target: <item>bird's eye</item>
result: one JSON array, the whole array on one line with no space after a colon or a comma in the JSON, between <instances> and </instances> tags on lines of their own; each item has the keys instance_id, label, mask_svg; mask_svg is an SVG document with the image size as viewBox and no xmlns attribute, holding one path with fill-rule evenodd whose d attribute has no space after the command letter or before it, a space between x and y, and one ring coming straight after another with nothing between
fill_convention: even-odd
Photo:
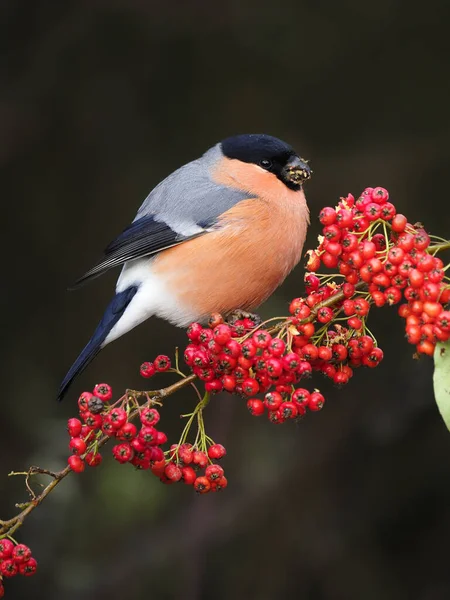
<instances>
[{"instance_id":1,"label":"bird's eye","mask_svg":"<svg viewBox=\"0 0 450 600\"><path fill-rule=\"evenodd\" d=\"M262 159L259 164L260 164L261 167L267 170L269 170L272 166L272 161L268 159Z\"/></svg>"}]
</instances>

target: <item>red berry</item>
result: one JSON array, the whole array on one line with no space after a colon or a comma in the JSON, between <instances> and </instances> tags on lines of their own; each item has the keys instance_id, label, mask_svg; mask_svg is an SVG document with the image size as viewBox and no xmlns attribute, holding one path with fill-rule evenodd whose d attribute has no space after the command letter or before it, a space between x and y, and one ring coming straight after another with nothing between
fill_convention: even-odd
<instances>
[{"instance_id":1,"label":"red berry","mask_svg":"<svg viewBox=\"0 0 450 600\"><path fill-rule=\"evenodd\" d=\"M414 247L420 250L424 250L428 247L430 243L430 239L428 235L425 231L425 230L422 229L418 231L414 237Z\"/></svg>"},{"instance_id":2,"label":"red berry","mask_svg":"<svg viewBox=\"0 0 450 600\"><path fill-rule=\"evenodd\" d=\"M139 437L145 444L152 445L157 445L157 437L158 431L152 426L142 426L139 432Z\"/></svg>"},{"instance_id":3,"label":"red berry","mask_svg":"<svg viewBox=\"0 0 450 600\"><path fill-rule=\"evenodd\" d=\"M120 463L124 463L128 462L132 459L134 455L134 451L131 445L127 443L124 443L113 446L112 451L114 458Z\"/></svg>"},{"instance_id":4,"label":"red berry","mask_svg":"<svg viewBox=\"0 0 450 600\"><path fill-rule=\"evenodd\" d=\"M331 225L336 222L336 217L337 217L335 209L330 207L326 207L321 210L321 211L319 215L319 219L321 223L325 226Z\"/></svg>"},{"instance_id":5,"label":"red berry","mask_svg":"<svg viewBox=\"0 0 450 600\"><path fill-rule=\"evenodd\" d=\"M283 417L283 418L287 420L289 418L293 419L297 417L298 415L298 410L296 404L293 402L286 401L281 404L281 405L279 409Z\"/></svg>"},{"instance_id":6,"label":"red berry","mask_svg":"<svg viewBox=\"0 0 450 600\"><path fill-rule=\"evenodd\" d=\"M202 325L198 323L195 322L190 324L187 330L187 334L188 338L192 341L197 341L203 329Z\"/></svg>"},{"instance_id":7,"label":"red berry","mask_svg":"<svg viewBox=\"0 0 450 600\"><path fill-rule=\"evenodd\" d=\"M149 378L153 376L155 374L156 370L155 365L151 362L145 362L141 364L140 369L140 375L145 378Z\"/></svg>"},{"instance_id":8,"label":"red berry","mask_svg":"<svg viewBox=\"0 0 450 600\"><path fill-rule=\"evenodd\" d=\"M171 362L169 357L165 355L159 355L154 359L154 364L156 371L161 372L167 371L171 366Z\"/></svg>"},{"instance_id":9,"label":"red berry","mask_svg":"<svg viewBox=\"0 0 450 600\"><path fill-rule=\"evenodd\" d=\"M365 366L372 367L376 367L383 358L383 352L380 348L376 347L368 354L363 357L363 363Z\"/></svg>"},{"instance_id":10,"label":"red berry","mask_svg":"<svg viewBox=\"0 0 450 600\"><path fill-rule=\"evenodd\" d=\"M285 342L282 339L278 338L273 338L269 346L269 350L272 356L277 357L281 357L285 350L286 346Z\"/></svg>"},{"instance_id":11,"label":"red berry","mask_svg":"<svg viewBox=\"0 0 450 600\"><path fill-rule=\"evenodd\" d=\"M104 402L107 402L112 399L113 393L112 394L112 389L110 385L105 383L100 383L102 384L98 384L94 387L93 394L99 398Z\"/></svg>"},{"instance_id":12,"label":"red berry","mask_svg":"<svg viewBox=\"0 0 450 600\"><path fill-rule=\"evenodd\" d=\"M420 270L416 269L410 269L408 273L408 276L410 284L413 288L421 288L424 282L424 275Z\"/></svg>"},{"instance_id":13,"label":"red berry","mask_svg":"<svg viewBox=\"0 0 450 600\"><path fill-rule=\"evenodd\" d=\"M336 267L338 264L338 258L328 252L324 252L324 253L321 257L322 262L324 266L331 269Z\"/></svg>"},{"instance_id":14,"label":"red berry","mask_svg":"<svg viewBox=\"0 0 450 600\"><path fill-rule=\"evenodd\" d=\"M165 472L166 477L172 481L179 481L182 477L182 472L181 468L174 463L170 462L166 465L165 469L164 474Z\"/></svg>"},{"instance_id":15,"label":"red berry","mask_svg":"<svg viewBox=\"0 0 450 600\"><path fill-rule=\"evenodd\" d=\"M197 477L195 470L191 467L189 466L185 466L181 468L182 475L182 479L186 485L193 485Z\"/></svg>"},{"instance_id":16,"label":"red berry","mask_svg":"<svg viewBox=\"0 0 450 600\"><path fill-rule=\"evenodd\" d=\"M28 576L33 576L37 569L37 561L33 558L35 557L31 557L28 561L24 563L19 565L19 572L21 575Z\"/></svg>"},{"instance_id":17,"label":"red berry","mask_svg":"<svg viewBox=\"0 0 450 600\"><path fill-rule=\"evenodd\" d=\"M258 330L253 334L252 339L257 348L264 348L262 349L269 347L270 344L272 339L271 334L264 330Z\"/></svg>"},{"instance_id":18,"label":"red berry","mask_svg":"<svg viewBox=\"0 0 450 600\"><path fill-rule=\"evenodd\" d=\"M178 456L181 461L186 465L187 465L193 462L194 455L194 451L192 445L188 443L184 443L179 446L178 451Z\"/></svg>"},{"instance_id":19,"label":"red berry","mask_svg":"<svg viewBox=\"0 0 450 600\"><path fill-rule=\"evenodd\" d=\"M347 209L340 209L338 213L337 214L336 221L339 227L343 229L350 228L353 224L353 216L351 211Z\"/></svg>"},{"instance_id":20,"label":"red berry","mask_svg":"<svg viewBox=\"0 0 450 600\"><path fill-rule=\"evenodd\" d=\"M262 401L256 398L252 398L254 399L249 399L247 402L247 407L250 413L254 416L259 416L263 414L265 410L265 409L264 405Z\"/></svg>"},{"instance_id":21,"label":"red berry","mask_svg":"<svg viewBox=\"0 0 450 600\"><path fill-rule=\"evenodd\" d=\"M233 392L236 386L236 380L234 376L232 375L225 375L222 379L223 388L227 391L229 392Z\"/></svg>"},{"instance_id":22,"label":"red berry","mask_svg":"<svg viewBox=\"0 0 450 600\"><path fill-rule=\"evenodd\" d=\"M283 401L282 395L278 392L274 391L275 392L269 392L265 395L264 404L269 411L275 411L279 409Z\"/></svg>"},{"instance_id":23,"label":"red berry","mask_svg":"<svg viewBox=\"0 0 450 600\"><path fill-rule=\"evenodd\" d=\"M306 361L311 362L316 361L319 356L319 349L313 344L309 343L303 347L302 352L303 359Z\"/></svg>"},{"instance_id":24,"label":"red berry","mask_svg":"<svg viewBox=\"0 0 450 600\"><path fill-rule=\"evenodd\" d=\"M224 446L220 444L214 444L208 448L208 455L210 459L216 459L216 460L221 458L226 455L226 450Z\"/></svg>"},{"instance_id":25,"label":"red berry","mask_svg":"<svg viewBox=\"0 0 450 600\"><path fill-rule=\"evenodd\" d=\"M11 557L14 547L14 543L10 540L6 538L2 538L4 539L0 539L0 560L6 559Z\"/></svg>"},{"instance_id":26,"label":"red berry","mask_svg":"<svg viewBox=\"0 0 450 600\"><path fill-rule=\"evenodd\" d=\"M201 494L203 494L209 492L211 487L211 482L204 476L200 477L197 477L194 483L194 487L197 492Z\"/></svg>"},{"instance_id":27,"label":"red berry","mask_svg":"<svg viewBox=\"0 0 450 600\"><path fill-rule=\"evenodd\" d=\"M357 317L350 317L347 322L350 328L357 330L359 330L362 328L363 324L362 320Z\"/></svg>"},{"instance_id":28,"label":"red berry","mask_svg":"<svg viewBox=\"0 0 450 600\"><path fill-rule=\"evenodd\" d=\"M320 346L318 349L318 358L324 361L328 361L331 360L332 356L332 351L330 347L326 346Z\"/></svg>"},{"instance_id":29,"label":"red berry","mask_svg":"<svg viewBox=\"0 0 450 600\"><path fill-rule=\"evenodd\" d=\"M325 401L324 397L320 392L314 391L316 392L311 393L310 398L309 396L308 406L311 411L317 411L321 410Z\"/></svg>"},{"instance_id":30,"label":"red berry","mask_svg":"<svg viewBox=\"0 0 450 600\"><path fill-rule=\"evenodd\" d=\"M283 364L283 368L287 371L294 372L298 370L300 362L298 355L292 352L285 355L282 360Z\"/></svg>"},{"instance_id":31,"label":"red berry","mask_svg":"<svg viewBox=\"0 0 450 600\"><path fill-rule=\"evenodd\" d=\"M255 379L248 377L242 382L242 392L248 396L256 395L259 391L259 385L257 381Z\"/></svg>"},{"instance_id":32,"label":"red berry","mask_svg":"<svg viewBox=\"0 0 450 600\"><path fill-rule=\"evenodd\" d=\"M398 303L402 298L402 294L400 290L398 288L394 287L390 287L385 290L384 295L385 298L388 304L391 305Z\"/></svg>"},{"instance_id":33,"label":"red berry","mask_svg":"<svg viewBox=\"0 0 450 600\"><path fill-rule=\"evenodd\" d=\"M85 465L81 458L79 456L75 455L71 455L68 459L68 463L72 471L77 472L75 473L80 473L84 471Z\"/></svg>"},{"instance_id":34,"label":"red berry","mask_svg":"<svg viewBox=\"0 0 450 600\"><path fill-rule=\"evenodd\" d=\"M87 446L85 441L79 437L75 437L70 440L69 447L73 452L76 455L81 455L85 453L86 452L86 448Z\"/></svg>"},{"instance_id":35,"label":"red berry","mask_svg":"<svg viewBox=\"0 0 450 600\"><path fill-rule=\"evenodd\" d=\"M321 307L318 312L317 315L317 320L322 323L327 323L331 321L333 317L333 310L329 307Z\"/></svg>"},{"instance_id":36,"label":"red berry","mask_svg":"<svg viewBox=\"0 0 450 600\"><path fill-rule=\"evenodd\" d=\"M68 420L68 425L67 427L70 437L76 437L80 436L82 429L82 424L80 420L75 418L72 418Z\"/></svg>"},{"instance_id":37,"label":"red berry","mask_svg":"<svg viewBox=\"0 0 450 600\"><path fill-rule=\"evenodd\" d=\"M31 549L27 546L23 544L17 544L14 548L12 554L12 558L17 564L21 564L27 562L31 557Z\"/></svg>"},{"instance_id":38,"label":"red berry","mask_svg":"<svg viewBox=\"0 0 450 600\"><path fill-rule=\"evenodd\" d=\"M222 346L224 346L231 338L232 331L229 325L221 324L214 328L213 333L213 337L216 342Z\"/></svg>"},{"instance_id":39,"label":"red berry","mask_svg":"<svg viewBox=\"0 0 450 600\"><path fill-rule=\"evenodd\" d=\"M450 332L450 311L442 311L438 316L436 320L436 325L445 332Z\"/></svg>"},{"instance_id":40,"label":"red berry","mask_svg":"<svg viewBox=\"0 0 450 600\"><path fill-rule=\"evenodd\" d=\"M334 376L333 379L334 383L339 387L344 385L348 382L349 378L347 374L343 371L337 371Z\"/></svg>"},{"instance_id":41,"label":"red berry","mask_svg":"<svg viewBox=\"0 0 450 600\"><path fill-rule=\"evenodd\" d=\"M211 464L206 468L205 473L206 478L211 482L215 481L219 479L224 476L224 471L222 467L219 465L215 464Z\"/></svg>"},{"instance_id":42,"label":"red berry","mask_svg":"<svg viewBox=\"0 0 450 600\"><path fill-rule=\"evenodd\" d=\"M93 414L88 411L87 410L83 417L86 424L89 428L90 429L94 431L100 429L103 423L103 417L99 414Z\"/></svg>"},{"instance_id":43,"label":"red berry","mask_svg":"<svg viewBox=\"0 0 450 600\"><path fill-rule=\"evenodd\" d=\"M392 220L395 216L396 214L396 210L395 206L391 203L390 202L386 202L381 208L381 215L380 215L382 219L388 221Z\"/></svg>"},{"instance_id":44,"label":"red berry","mask_svg":"<svg viewBox=\"0 0 450 600\"><path fill-rule=\"evenodd\" d=\"M82 411L87 411L90 399L93 397L93 394L89 392L83 392L80 396L78 400L78 406L81 412Z\"/></svg>"},{"instance_id":45,"label":"red berry","mask_svg":"<svg viewBox=\"0 0 450 600\"><path fill-rule=\"evenodd\" d=\"M0 574L4 576L5 577L11 577L15 576L18 572L18 566L14 560L10 559L6 559L0 562Z\"/></svg>"},{"instance_id":46,"label":"red berry","mask_svg":"<svg viewBox=\"0 0 450 600\"><path fill-rule=\"evenodd\" d=\"M206 454L202 451L196 450L193 454L193 458L192 462L197 465L201 468L205 468L207 466L208 462L208 458Z\"/></svg>"},{"instance_id":47,"label":"red berry","mask_svg":"<svg viewBox=\"0 0 450 600\"><path fill-rule=\"evenodd\" d=\"M223 385L220 379L215 379L213 380L205 383L205 390L208 392L215 394L221 392L223 388Z\"/></svg>"},{"instance_id":48,"label":"red berry","mask_svg":"<svg viewBox=\"0 0 450 600\"><path fill-rule=\"evenodd\" d=\"M358 298L354 301L355 313L359 316L365 316L368 314L370 307L369 303L366 299L362 298Z\"/></svg>"},{"instance_id":49,"label":"red berry","mask_svg":"<svg viewBox=\"0 0 450 600\"><path fill-rule=\"evenodd\" d=\"M154 426L159 422L160 418L160 412L155 408L144 407L141 411L139 415L141 423L148 426Z\"/></svg>"},{"instance_id":50,"label":"red berry","mask_svg":"<svg viewBox=\"0 0 450 600\"><path fill-rule=\"evenodd\" d=\"M111 410L107 417L109 421L113 426L114 429L117 430L121 428L127 421L128 417L126 411L122 408L117 407Z\"/></svg>"},{"instance_id":51,"label":"red berry","mask_svg":"<svg viewBox=\"0 0 450 600\"><path fill-rule=\"evenodd\" d=\"M86 454L85 458L85 462L88 466L93 467L95 467L101 464L102 460L102 456L101 454L97 452L97 453L90 452Z\"/></svg>"},{"instance_id":52,"label":"red berry","mask_svg":"<svg viewBox=\"0 0 450 600\"><path fill-rule=\"evenodd\" d=\"M392 230L395 232L400 233L404 231L406 227L407 223L407 219L404 215L400 214L396 214L392 221Z\"/></svg>"},{"instance_id":53,"label":"red berry","mask_svg":"<svg viewBox=\"0 0 450 600\"><path fill-rule=\"evenodd\" d=\"M389 194L387 190L385 188L381 187L377 187L372 190L371 195L371 199L375 202L379 204L383 204L389 200Z\"/></svg>"}]
</instances>

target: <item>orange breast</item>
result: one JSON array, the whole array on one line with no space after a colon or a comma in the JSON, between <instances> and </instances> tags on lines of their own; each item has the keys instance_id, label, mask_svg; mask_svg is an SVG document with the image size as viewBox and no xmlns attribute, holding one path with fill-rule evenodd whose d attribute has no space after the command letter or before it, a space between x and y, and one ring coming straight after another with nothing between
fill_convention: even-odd
<instances>
[{"instance_id":1,"label":"orange breast","mask_svg":"<svg viewBox=\"0 0 450 600\"><path fill-rule=\"evenodd\" d=\"M309 214L303 191L295 192L290 190L272 174L264 172L254 165L245 165L246 189L259 197L240 202L221 216L217 230L167 250L157 256L152 264L152 270L165 279L167 286L182 305L191 307L201 317L206 317L216 311L226 314L236 308L249 309L256 308L277 288L300 259L309 221ZM228 162L237 162L236 170L228 168L216 174L216 180L230 185L226 178L236 173L243 163L224 159Z\"/></svg>"}]
</instances>

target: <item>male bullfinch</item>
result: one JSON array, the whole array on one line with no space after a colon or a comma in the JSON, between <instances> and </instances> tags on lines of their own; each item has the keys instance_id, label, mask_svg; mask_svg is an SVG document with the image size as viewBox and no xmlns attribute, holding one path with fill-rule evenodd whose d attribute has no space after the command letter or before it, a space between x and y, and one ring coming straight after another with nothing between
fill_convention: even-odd
<instances>
[{"instance_id":1,"label":"male bullfinch","mask_svg":"<svg viewBox=\"0 0 450 600\"><path fill-rule=\"evenodd\" d=\"M69 371L61 385L58 397L62 399L75 377L82 372L101 349L153 315L163 318L178 326L186 326L194 321L206 321L213 311L226 315L237 309L254 309L270 296L300 260L309 222L309 212L301 184L312 175L309 166L289 145L277 138L261 134L247 134L228 138L209 149L202 157L187 164L174 172L153 189L140 207L134 220L106 249L102 260L75 283L75 287L100 275L112 268L123 264L116 286L116 292L94 334Z\"/></svg>"}]
</instances>

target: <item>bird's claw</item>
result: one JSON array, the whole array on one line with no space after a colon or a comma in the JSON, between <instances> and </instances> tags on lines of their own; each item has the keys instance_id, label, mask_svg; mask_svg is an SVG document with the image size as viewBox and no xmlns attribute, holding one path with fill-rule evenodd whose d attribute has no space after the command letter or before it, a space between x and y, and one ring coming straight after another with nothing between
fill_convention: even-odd
<instances>
[{"instance_id":1,"label":"bird's claw","mask_svg":"<svg viewBox=\"0 0 450 600\"><path fill-rule=\"evenodd\" d=\"M226 318L227 323L232 326L239 320L245 319L249 319L253 322L255 327L259 326L261 324L262 320L260 316L254 313L249 312L241 309L236 309L229 314Z\"/></svg>"}]
</instances>

